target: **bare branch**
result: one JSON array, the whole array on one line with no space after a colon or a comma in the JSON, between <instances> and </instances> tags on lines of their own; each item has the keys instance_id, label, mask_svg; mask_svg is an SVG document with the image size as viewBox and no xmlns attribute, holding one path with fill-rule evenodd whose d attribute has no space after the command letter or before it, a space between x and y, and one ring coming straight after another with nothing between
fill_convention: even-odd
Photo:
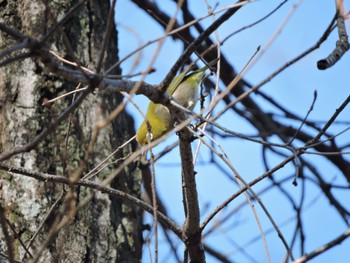
<instances>
[{"instance_id":1,"label":"bare branch","mask_svg":"<svg viewBox=\"0 0 350 263\"><path fill-rule=\"evenodd\" d=\"M16 146L10 150L6 152L1 153L0 156L0 161L2 161L12 157L13 156L19 153L28 152L35 148L39 143L43 141L50 132L51 132L64 120L75 110L76 110L83 101L88 94L90 94L91 90L90 89L81 93L77 99L57 118L54 122L48 125L48 127L44 128L40 134L38 135L25 145L20 146Z\"/></svg>"},{"instance_id":2,"label":"bare branch","mask_svg":"<svg viewBox=\"0 0 350 263\"><path fill-rule=\"evenodd\" d=\"M191 146L191 138L192 134L186 129L182 129L179 133L179 144L181 160L182 170L183 191L184 201L186 210L186 217L183 229L182 239L186 245L191 261L196 262L205 262L205 256L201 238L200 220L200 216L198 196L197 192L195 174L193 162L193 158Z\"/></svg>"},{"instance_id":3,"label":"bare branch","mask_svg":"<svg viewBox=\"0 0 350 263\"><path fill-rule=\"evenodd\" d=\"M10 27L5 24L0 22L0 31L2 31L9 35L13 38L19 42L22 41L24 41L26 37L22 34Z\"/></svg>"},{"instance_id":4,"label":"bare branch","mask_svg":"<svg viewBox=\"0 0 350 263\"><path fill-rule=\"evenodd\" d=\"M218 28L241 8L241 6L236 6L228 10L216 20L205 30L189 45L181 56L180 56L171 69L160 85L161 89L165 90L180 68L189 59L193 52L195 52L204 40L208 38L211 33L212 33ZM239 0L238 3L240 2L244 2L243 0Z\"/></svg>"},{"instance_id":5,"label":"bare branch","mask_svg":"<svg viewBox=\"0 0 350 263\"><path fill-rule=\"evenodd\" d=\"M30 177L43 182L53 182L72 186L73 185L77 185L86 187L91 188L123 200L139 207L151 214L153 213L153 207L152 207L143 201L131 195L126 193L119 190L114 189L95 182L80 179L75 181L63 176L55 175L32 171L22 168L9 165L4 163L0 163L0 169L5 171ZM177 236L181 237L182 231L175 223L165 216L162 213L158 212L158 217L160 222L165 225L174 232Z\"/></svg>"},{"instance_id":6,"label":"bare branch","mask_svg":"<svg viewBox=\"0 0 350 263\"><path fill-rule=\"evenodd\" d=\"M107 45L110 40L112 30L114 27L114 13L116 2L116 0L112 0L111 5L110 9L109 7L109 12L105 34L103 39L102 48L100 52L99 60L98 60L96 68L96 72L100 72L100 71L103 61L105 54L106 48L107 50Z\"/></svg>"},{"instance_id":7,"label":"bare branch","mask_svg":"<svg viewBox=\"0 0 350 263\"><path fill-rule=\"evenodd\" d=\"M3 235L4 235L7 247L7 256L10 263L14 263L15 261L15 257L13 243L14 242L13 238L9 232L7 224L6 213L4 205L3 207L4 201L2 196L0 196L0 222L2 230Z\"/></svg>"},{"instance_id":8,"label":"bare branch","mask_svg":"<svg viewBox=\"0 0 350 263\"><path fill-rule=\"evenodd\" d=\"M350 46L348 39L348 38L344 21L344 13L343 0L335 0L337 12L336 11L337 21L338 33L339 39L336 43L336 47L330 55L326 58L318 61L317 64L317 68L321 70L324 70L329 68L339 61L345 53L349 50Z\"/></svg>"},{"instance_id":9,"label":"bare branch","mask_svg":"<svg viewBox=\"0 0 350 263\"><path fill-rule=\"evenodd\" d=\"M350 229L349 229L346 231L341 235L336 238L330 242L324 245L323 245L314 251L292 262L295 263L301 263L306 262L312 259L330 249L335 246L340 244L346 239L350 236Z\"/></svg>"}]
</instances>

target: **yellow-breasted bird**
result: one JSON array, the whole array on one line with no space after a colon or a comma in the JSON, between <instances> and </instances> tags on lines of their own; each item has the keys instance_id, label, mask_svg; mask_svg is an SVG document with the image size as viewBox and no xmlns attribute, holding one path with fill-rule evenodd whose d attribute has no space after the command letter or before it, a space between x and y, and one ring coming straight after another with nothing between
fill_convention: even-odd
<instances>
[{"instance_id":1,"label":"yellow-breasted bird","mask_svg":"<svg viewBox=\"0 0 350 263\"><path fill-rule=\"evenodd\" d=\"M173 79L166 91L166 93L172 97L179 104L185 108L193 110L199 98L198 87L203 78L206 69L214 65L217 61L217 58L205 66L187 75L190 68L181 73ZM137 132L136 139L141 146L146 145L148 141L147 137L149 136L150 141L156 140L166 133L170 131L174 128L174 121L168 108L161 104L155 104L152 100L149 104L146 114L146 118L150 125L150 135L149 133L146 120L141 124Z\"/></svg>"}]
</instances>

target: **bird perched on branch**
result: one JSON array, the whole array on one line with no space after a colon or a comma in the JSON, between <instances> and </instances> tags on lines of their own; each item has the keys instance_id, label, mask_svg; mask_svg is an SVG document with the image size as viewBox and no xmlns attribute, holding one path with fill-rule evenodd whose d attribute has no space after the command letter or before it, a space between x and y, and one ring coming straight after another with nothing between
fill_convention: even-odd
<instances>
[{"instance_id":1,"label":"bird perched on branch","mask_svg":"<svg viewBox=\"0 0 350 263\"><path fill-rule=\"evenodd\" d=\"M214 65L219 59L215 59L202 68L187 74L190 69L189 68L174 78L167 88L166 93L172 97L178 104L189 110L193 110L199 98L198 87L203 78L206 69ZM174 128L174 120L170 113L169 109L165 106L161 104L155 104L152 100L149 104L146 114L146 118L140 126L137 132L136 139L141 146L147 145L148 140L152 141L157 139ZM147 127L147 121L149 122L150 128Z\"/></svg>"}]
</instances>

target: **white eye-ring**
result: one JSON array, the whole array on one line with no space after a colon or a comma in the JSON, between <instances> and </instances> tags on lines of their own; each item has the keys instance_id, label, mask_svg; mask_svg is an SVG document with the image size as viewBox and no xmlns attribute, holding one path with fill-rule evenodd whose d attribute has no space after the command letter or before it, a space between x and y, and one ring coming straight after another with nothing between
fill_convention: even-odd
<instances>
[{"instance_id":1,"label":"white eye-ring","mask_svg":"<svg viewBox=\"0 0 350 263\"><path fill-rule=\"evenodd\" d=\"M148 142L152 141L153 137L154 137L152 133L148 132L147 132L146 136L147 142Z\"/></svg>"}]
</instances>

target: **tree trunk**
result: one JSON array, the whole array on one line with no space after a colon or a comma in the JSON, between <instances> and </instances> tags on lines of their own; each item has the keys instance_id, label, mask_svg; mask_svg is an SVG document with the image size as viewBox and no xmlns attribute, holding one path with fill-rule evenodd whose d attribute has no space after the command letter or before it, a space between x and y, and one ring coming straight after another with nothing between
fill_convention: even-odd
<instances>
[{"instance_id":1,"label":"tree trunk","mask_svg":"<svg viewBox=\"0 0 350 263\"><path fill-rule=\"evenodd\" d=\"M39 262L140 262L142 241L141 232L142 219L141 211L107 195L96 192L89 202L75 213L78 206L85 197L91 194L91 190L81 187L71 187L49 183L43 183L31 178L0 171L2 188L0 193L1 203L6 212L7 228L13 239L13 251L15 259L27 261L31 257L35 258L39 255ZM72 178L90 171L120 145L134 134L133 119L126 112L122 112L111 124L101 131L91 153L87 151L96 122L105 118L123 100L120 95L107 96L96 93L88 96L77 110L46 137L34 150L16 155L5 162L12 165L51 174L63 175ZM23 145L29 142L54 120L68 106L72 103L74 96L68 96L48 106L42 106L43 102L75 89L77 85L65 81L47 73L39 61L31 58L17 61L0 68L0 153L9 150L16 145ZM106 26L109 8L109 1L91 1L84 3L62 28L58 30L46 43L52 50L69 60L75 60L69 51L69 45L82 65L94 70L97 64ZM54 24L65 16L76 1L68 0L52 1L0 0L0 21L26 35L35 38L45 35ZM112 182L112 186L139 197L141 189L141 173L137 165L130 165ZM113 30L107 49L107 54L103 68L107 68L118 60L117 31ZM134 143L117 154L109 161L116 161L136 149ZM12 44L14 40L0 32L0 51ZM10 255L3 233L3 229L0 229L0 253ZM116 166L110 165L96 176L100 180L110 174ZM31 241L28 254L23 247L28 247ZM65 36L69 44L63 45ZM68 223L60 226L66 219ZM111 74L121 73L116 71Z\"/></svg>"}]
</instances>

